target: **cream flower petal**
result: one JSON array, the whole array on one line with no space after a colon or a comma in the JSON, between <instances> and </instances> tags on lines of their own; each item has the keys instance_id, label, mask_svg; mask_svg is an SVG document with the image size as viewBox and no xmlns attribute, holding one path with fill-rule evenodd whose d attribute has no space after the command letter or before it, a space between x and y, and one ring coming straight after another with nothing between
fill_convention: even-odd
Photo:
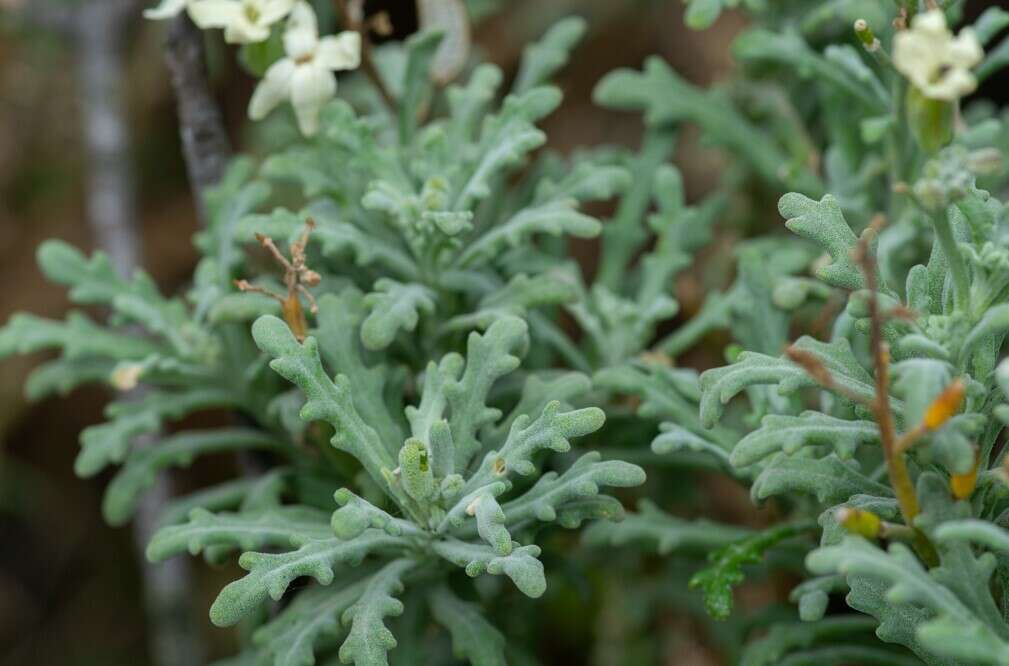
<instances>
[{"instance_id":1,"label":"cream flower petal","mask_svg":"<svg viewBox=\"0 0 1009 666\"><path fill-rule=\"evenodd\" d=\"M297 61L313 55L318 45L318 31L316 14L305 0L298 0L291 12L284 35L285 50L288 56Z\"/></svg>"},{"instance_id":2,"label":"cream flower petal","mask_svg":"<svg viewBox=\"0 0 1009 666\"><path fill-rule=\"evenodd\" d=\"M291 60L286 58L278 61L269 68L255 90L249 103L248 114L252 120L261 120L281 103L291 97L291 80L297 65Z\"/></svg>"},{"instance_id":3,"label":"cream flower petal","mask_svg":"<svg viewBox=\"0 0 1009 666\"><path fill-rule=\"evenodd\" d=\"M251 22L243 11L238 17L225 28L225 41L234 44L240 44L255 43L265 41L270 36L270 30L268 26L258 23Z\"/></svg>"},{"instance_id":4,"label":"cream flower petal","mask_svg":"<svg viewBox=\"0 0 1009 666\"><path fill-rule=\"evenodd\" d=\"M893 65L923 94L928 98L945 101L954 101L974 91L978 85L970 69L983 60L983 49L971 29L963 29L956 38L947 27L945 16L941 10L932 10L915 16L911 29L898 32L893 38Z\"/></svg>"},{"instance_id":5,"label":"cream flower petal","mask_svg":"<svg viewBox=\"0 0 1009 666\"><path fill-rule=\"evenodd\" d=\"M229 26L241 17L242 13L241 3L235 0L197 0L190 4L188 9L190 17L199 28L221 28Z\"/></svg>"},{"instance_id":6,"label":"cream flower petal","mask_svg":"<svg viewBox=\"0 0 1009 666\"><path fill-rule=\"evenodd\" d=\"M163 0L157 7L145 10L142 15L147 19L156 20L160 20L172 18L181 13L186 7L188 0Z\"/></svg>"},{"instance_id":7,"label":"cream flower petal","mask_svg":"<svg viewBox=\"0 0 1009 666\"><path fill-rule=\"evenodd\" d=\"M945 14L939 9L932 10L918 14L912 21L912 27L915 31L919 31L925 33L930 33L936 36L941 36L946 32L947 28Z\"/></svg>"},{"instance_id":8,"label":"cream flower petal","mask_svg":"<svg viewBox=\"0 0 1009 666\"><path fill-rule=\"evenodd\" d=\"M295 0L262 0L260 11L260 22L265 25L272 25L289 14L292 10L295 4Z\"/></svg>"},{"instance_id":9,"label":"cream flower petal","mask_svg":"<svg viewBox=\"0 0 1009 666\"><path fill-rule=\"evenodd\" d=\"M969 28L964 28L952 42L950 46L950 58L959 65L965 68L970 68L978 64L983 60L984 54L983 50L973 31Z\"/></svg>"},{"instance_id":10,"label":"cream flower petal","mask_svg":"<svg viewBox=\"0 0 1009 666\"><path fill-rule=\"evenodd\" d=\"M973 76L964 71L954 69L937 82L929 85L923 91L927 97L943 100L952 100L971 93L976 89L977 83Z\"/></svg>"},{"instance_id":11,"label":"cream flower petal","mask_svg":"<svg viewBox=\"0 0 1009 666\"><path fill-rule=\"evenodd\" d=\"M298 66L291 79L291 97L300 129L305 136L312 136L318 131L320 111L323 105L335 96L336 88L336 79L334 74L328 70L313 63Z\"/></svg>"},{"instance_id":12,"label":"cream flower petal","mask_svg":"<svg viewBox=\"0 0 1009 666\"><path fill-rule=\"evenodd\" d=\"M342 70L353 69L359 66L361 58L361 35L355 31L344 31L335 36L327 36L320 41L316 54L316 62L321 66L331 70Z\"/></svg>"}]
</instances>

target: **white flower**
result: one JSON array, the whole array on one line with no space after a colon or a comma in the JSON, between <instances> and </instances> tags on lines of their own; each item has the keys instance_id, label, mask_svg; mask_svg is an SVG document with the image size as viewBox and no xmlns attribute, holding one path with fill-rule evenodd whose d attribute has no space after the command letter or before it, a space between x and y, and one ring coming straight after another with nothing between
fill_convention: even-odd
<instances>
[{"instance_id":1,"label":"white flower","mask_svg":"<svg viewBox=\"0 0 1009 666\"><path fill-rule=\"evenodd\" d=\"M155 20L160 20L173 18L182 12L189 5L190 0L161 0L160 4L154 8L145 10L143 14L145 18Z\"/></svg>"},{"instance_id":2,"label":"white flower","mask_svg":"<svg viewBox=\"0 0 1009 666\"><path fill-rule=\"evenodd\" d=\"M254 120L262 119L283 101L289 99L294 109L301 132L307 136L314 135L318 129L320 109L335 96L337 83L333 71L352 69L360 65L361 39L358 32L349 31L319 39L315 13L304 0L298 0L288 21L284 36L285 57L271 66L253 94L249 107L249 116Z\"/></svg>"},{"instance_id":3,"label":"white flower","mask_svg":"<svg viewBox=\"0 0 1009 666\"><path fill-rule=\"evenodd\" d=\"M913 19L911 29L899 32L894 38L893 65L926 97L937 100L954 101L974 91L978 85L970 69L982 61L983 50L972 30L966 27L955 38L947 26L944 13L937 8L918 15Z\"/></svg>"},{"instance_id":4,"label":"white flower","mask_svg":"<svg viewBox=\"0 0 1009 666\"><path fill-rule=\"evenodd\" d=\"M291 12L296 0L189 0L188 11L194 22L201 28L223 28L226 41L230 43L251 43L264 41L269 37L271 25L281 20ZM177 0L165 0L165 2L177 2Z\"/></svg>"}]
</instances>

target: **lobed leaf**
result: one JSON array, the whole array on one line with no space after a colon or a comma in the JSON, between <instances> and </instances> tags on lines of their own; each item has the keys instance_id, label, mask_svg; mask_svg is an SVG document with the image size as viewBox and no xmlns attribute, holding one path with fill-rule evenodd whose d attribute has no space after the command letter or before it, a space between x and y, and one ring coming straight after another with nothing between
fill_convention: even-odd
<instances>
[{"instance_id":1,"label":"lobed leaf","mask_svg":"<svg viewBox=\"0 0 1009 666\"><path fill-rule=\"evenodd\" d=\"M103 516L111 525L123 525L130 519L136 510L143 492L153 485L159 472L170 467L187 467L199 456L250 449L275 449L280 447L273 435L259 431L238 428L203 431L181 432L164 439L156 445L135 449L106 488L102 505Z\"/></svg>"},{"instance_id":2,"label":"lobed leaf","mask_svg":"<svg viewBox=\"0 0 1009 666\"><path fill-rule=\"evenodd\" d=\"M516 544L508 556L499 556L487 545L469 543L454 539L444 539L432 543L432 548L439 556L456 565L465 568L467 575L474 577L487 573L494 575L505 575L511 579L519 590L529 597L539 598L547 588L542 565L538 559L540 548L534 545L522 546Z\"/></svg>"},{"instance_id":3,"label":"lobed leaf","mask_svg":"<svg viewBox=\"0 0 1009 666\"><path fill-rule=\"evenodd\" d=\"M453 653L458 659L466 659L474 666L506 666L505 647L505 637L484 618L477 605L465 602L456 597L446 586L439 586L429 593L428 600L432 614L435 620L451 633Z\"/></svg>"},{"instance_id":4,"label":"lobed leaf","mask_svg":"<svg viewBox=\"0 0 1009 666\"><path fill-rule=\"evenodd\" d=\"M645 483L645 473L640 467L621 461L600 461L601 454L594 451L583 455L561 475L551 471L543 475L534 486L515 499L503 505L503 511L509 525L520 525L525 522L534 520L549 522L556 520L567 504L597 496L602 486L617 487L633 487ZM622 517L622 511L617 503L612 508L620 511L613 518Z\"/></svg>"},{"instance_id":5,"label":"lobed leaf","mask_svg":"<svg viewBox=\"0 0 1009 666\"><path fill-rule=\"evenodd\" d=\"M293 580L303 576L310 576L322 585L329 585L334 579L334 567L341 563L356 566L368 555L376 551L401 545L400 539L376 530L369 530L349 542L333 538L307 542L296 550L282 553L267 553L245 552L238 561L241 567L249 572L246 576L227 585L220 593L210 609L210 620L217 626L230 626L235 624L244 616L257 608L269 597L279 601Z\"/></svg>"},{"instance_id":6,"label":"lobed leaf","mask_svg":"<svg viewBox=\"0 0 1009 666\"><path fill-rule=\"evenodd\" d=\"M253 324L252 333L257 345L274 358L269 364L276 372L302 389L308 399L300 414L305 421L324 420L332 424L336 430L332 440L333 445L357 458L376 482L386 488L382 470L393 470L396 465L388 449L383 446L375 429L363 420L354 406L350 380L346 375L337 375L334 381L329 378L322 366L315 337L307 337L304 343L299 344L284 321L272 316L263 316Z\"/></svg>"},{"instance_id":7,"label":"lobed leaf","mask_svg":"<svg viewBox=\"0 0 1009 666\"><path fill-rule=\"evenodd\" d=\"M750 532L743 528L702 520L690 520L670 515L661 510L649 500L640 500L636 512L629 514L619 522L600 522L593 525L584 532L583 539L587 544L595 546L609 546L642 545L652 548L661 555L682 551L690 553L700 553L723 547L746 536Z\"/></svg>"},{"instance_id":8,"label":"lobed leaf","mask_svg":"<svg viewBox=\"0 0 1009 666\"><path fill-rule=\"evenodd\" d=\"M221 546L246 551L272 547L287 548L311 540L330 538L331 534L327 513L308 507L295 505L237 513L214 513L202 508L196 508L190 513L188 522L163 527L156 532L147 547L146 554L149 561L158 562L186 551L195 556L213 545L216 554L222 554Z\"/></svg>"},{"instance_id":9,"label":"lobed leaf","mask_svg":"<svg viewBox=\"0 0 1009 666\"><path fill-rule=\"evenodd\" d=\"M749 433L741 439L731 453L730 462L737 467L745 467L759 462L779 452L794 455L806 447L817 446L830 446L841 460L850 459L860 445L879 441L878 428L874 422L843 419L812 411L805 411L800 416L768 415L762 419L760 428Z\"/></svg>"},{"instance_id":10,"label":"lobed leaf","mask_svg":"<svg viewBox=\"0 0 1009 666\"><path fill-rule=\"evenodd\" d=\"M411 559L398 559L389 563L369 578L357 601L343 612L342 621L350 626L350 631L339 651L339 657L342 663L353 663L357 666L384 666L388 664L387 652L395 647L397 643L392 633L384 624L384 617L401 615L405 607L395 596L405 589L401 578L417 564Z\"/></svg>"},{"instance_id":11,"label":"lobed leaf","mask_svg":"<svg viewBox=\"0 0 1009 666\"><path fill-rule=\"evenodd\" d=\"M435 301L436 296L433 291L420 284L403 284L387 278L382 278L375 283L373 292L364 297L364 306L371 311L361 325L361 339L365 347L372 350L383 350L392 343L401 329L410 332L415 331L421 311L427 314L432 314L436 306Z\"/></svg>"}]
</instances>

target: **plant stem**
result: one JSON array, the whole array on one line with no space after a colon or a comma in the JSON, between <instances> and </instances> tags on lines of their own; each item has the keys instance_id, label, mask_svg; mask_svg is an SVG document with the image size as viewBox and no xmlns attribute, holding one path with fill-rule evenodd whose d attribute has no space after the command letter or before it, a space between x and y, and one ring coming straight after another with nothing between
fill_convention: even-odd
<instances>
[{"instance_id":1,"label":"plant stem","mask_svg":"<svg viewBox=\"0 0 1009 666\"><path fill-rule=\"evenodd\" d=\"M870 322L870 341L875 377L875 398L872 403L872 408L878 427L890 484L894 491L905 524L915 532L916 551L930 567L938 562L934 548L925 535L914 527L914 521L920 510L914 486L909 474L904 454L898 447L898 438L889 396L889 349L883 338L883 320L878 301L878 281L868 244L875 227L870 227L859 241L858 253L865 277L869 300Z\"/></svg>"},{"instance_id":2,"label":"plant stem","mask_svg":"<svg viewBox=\"0 0 1009 666\"><path fill-rule=\"evenodd\" d=\"M955 240L947 213L943 211L933 212L931 216L934 230L950 269L953 285L955 309L960 312L966 312L969 306L970 296L970 283L966 264Z\"/></svg>"},{"instance_id":3,"label":"plant stem","mask_svg":"<svg viewBox=\"0 0 1009 666\"><path fill-rule=\"evenodd\" d=\"M205 191L219 182L223 176L232 153L230 142L224 128L220 110L213 96L207 77L202 33L183 11L169 26L165 46L164 57L176 99L180 133L187 171L198 214L203 227L208 225L205 198Z\"/></svg>"},{"instance_id":4,"label":"plant stem","mask_svg":"<svg viewBox=\"0 0 1009 666\"><path fill-rule=\"evenodd\" d=\"M399 104L385 83L374 61L372 54L372 46L368 34L368 27L363 19L363 3L355 0L334 0L337 9L343 19L346 29L360 33L361 39L361 69L371 81L385 105L394 117L398 114Z\"/></svg>"}]
</instances>

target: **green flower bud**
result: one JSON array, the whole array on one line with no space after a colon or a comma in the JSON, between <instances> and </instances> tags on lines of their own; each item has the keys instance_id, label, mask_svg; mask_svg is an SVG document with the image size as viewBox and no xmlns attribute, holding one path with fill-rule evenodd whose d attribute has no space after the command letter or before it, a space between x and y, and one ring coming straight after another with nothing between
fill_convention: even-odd
<instances>
[{"instance_id":1,"label":"green flower bud","mask_svg":"<svg viewBox=\"0 0 1009 666\"><path fill-rule=\"evenodd\" d=\"M955 102L926 97L916 86L908 86L906 98L906 116L908 124L915 139L925 152L929 154L935 154L953 140L953 124L955 112Z\"/></svg>"},{"instance_id":2,"label":"green flower bud","mask_svg":"<svg viewBox=\"0 0 1009 666\"><path fill-rule=\"evenodd\" d=\"M410 438L404 444L399 453L400 477L403 488L410 497L419 502L425 502L433 496L435 491L435 484L433 472L430 465L429 454L426 446L418 439Z\"/></svg>"}]
</instances>

